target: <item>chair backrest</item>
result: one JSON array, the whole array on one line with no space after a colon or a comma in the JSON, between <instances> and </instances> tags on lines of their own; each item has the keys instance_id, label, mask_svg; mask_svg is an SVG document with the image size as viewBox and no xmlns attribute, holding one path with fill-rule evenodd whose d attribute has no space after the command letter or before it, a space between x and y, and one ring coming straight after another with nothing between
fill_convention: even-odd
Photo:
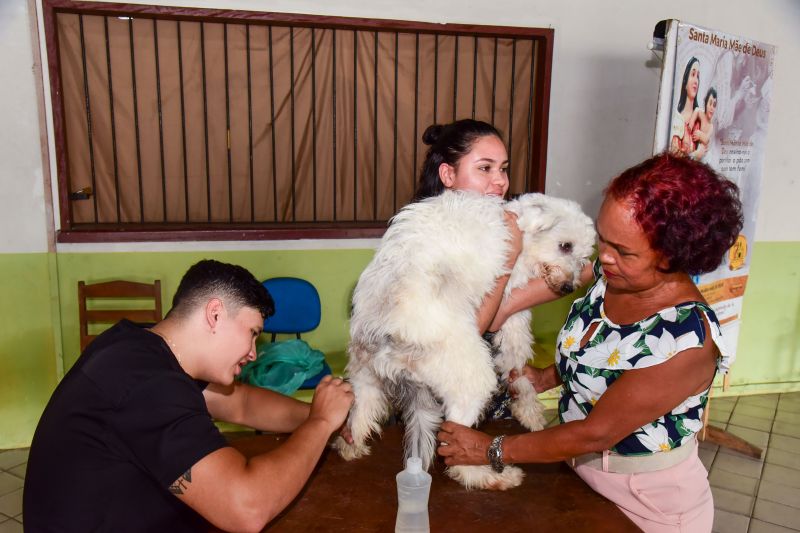
<instances>
[{"instance_id":1,"label":"chair backrest","mask_svg":"<svg viewBox=\"0 0 800 533\"><path fill-rule=\"evenodd\" d=\"M118 280L94 284L87 284L83 281L78 282L79 317L80 333L80 347L82 352L97 334L89 334L90 324L99 324L112 325L122 319L127 319L137 323L151 325L159 322L162 318L162 301L160 280L155 280L152 284ZM100 299L104 300L108 303L99 303ZM87 305L88 301L92 301L92 306Z\"/></svg>"},{"instance_id":2,"label":"chair backrest","mask_svg":"<svg viewBox=\"0 0 800 533\"><path fill-rule=\"evenodd\" d=\"M275 314L264 321L264 332L272 334L272 342L276 340L276 334L295 334L299 340L300 334L313 330L319 325L321 318L321 306L319 294L313 284L303 279L291 277L277 277L265 280L263 284L267 289L272 297L275 304Z\"/></svg>"}]
</instances>

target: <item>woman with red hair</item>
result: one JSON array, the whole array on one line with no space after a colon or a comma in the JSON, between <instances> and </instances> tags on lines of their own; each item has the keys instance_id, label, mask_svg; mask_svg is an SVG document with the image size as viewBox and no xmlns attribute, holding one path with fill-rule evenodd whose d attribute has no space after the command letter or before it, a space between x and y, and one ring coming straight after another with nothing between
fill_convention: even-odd
<instances>
[{"instance_id":1,"label":"woman with red hair","mask_svg":"<svg viewBox=\"0 0 800 533\"><path fill-rule=\"evenodd\" d=\"M544 369L526 368L524 375L540 392L563 384L559 407L560 424L538 432L495 437L446 421L441 427L439 452L447 465L488 463L498 470L506 463L567 461L590 486L617 504L644 531L710 531L713 523L713 503L705 469L697 456L696 434L702 427L702 415L715 374L727 370L730 359L722 341L719 322L690 277L716 269L742 227L742 213L737 187L703 163L663 153L625 171L609 184L598 218L598 258L595 264L595 281L584 297L575 301L557 340L556 364Z\"/></svg>"}]
</instances>

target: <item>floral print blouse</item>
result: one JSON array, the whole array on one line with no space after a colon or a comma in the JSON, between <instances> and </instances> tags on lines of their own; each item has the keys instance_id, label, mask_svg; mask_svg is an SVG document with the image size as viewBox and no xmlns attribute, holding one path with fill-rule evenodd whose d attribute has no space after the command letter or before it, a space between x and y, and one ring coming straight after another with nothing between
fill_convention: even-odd
<instances>
[{"instance_id":1,"label":"floral print blouse","mask_svg":"<svg viewBox=\"0 0 800 533\"><path fill-rule=\"evenodd\" d=\"M703 316L709 324L712 338L721 355L718 364L718 371L727 372L730 357L723 343L720 325L713 311L706 304L694 301L667 308L641 321L626 325L615 324L604 313L604 299L606 284L600 264L595 262L596 281L584 297L574 301L566 322L557 339L556 350L556 364L564 386L559 403L559 416L562 423L586 418L594 405L611 384L626 370L645 368L662 363L681 351L702 346L706 335ZM702 427L702 415L708 396L708 389L700 394L689 397L677 407L623 439L611 449L620 455L644 455L671 450L690 440ZM594 323L599 323L592 336L583 348L579 344Z\"/></svg>"}]
</instances>

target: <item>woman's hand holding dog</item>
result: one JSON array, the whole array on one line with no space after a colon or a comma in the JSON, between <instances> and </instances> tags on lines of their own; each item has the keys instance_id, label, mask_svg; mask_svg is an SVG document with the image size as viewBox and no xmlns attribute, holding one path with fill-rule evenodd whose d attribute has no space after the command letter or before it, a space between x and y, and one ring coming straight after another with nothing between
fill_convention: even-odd
<instances>
[{"instance_id":1,"label":"woman's hand holding dog","mask_svg":"<svg viewBox=\"0 0 800 533\"><path fill-rule=\"evenodd\" d=\"M510 248L506 265L509 270L513 267L522 249L523 241L522 231L520 229L517 222L517 214L509 211L504 211L505 224L508 230Z\"/></svg>"},{"instance_id":2,"label":"woman's hand holding dog","mask_svg":"<svg viewBox=\"0 0 800 533\"><path fill-rule=\"evenodd\" d=\"M521 377L528 380L533 386L536 392L539 393L549 390L561 384L561 381L553 364L545 368L536 368L527 364L522 367L520 374L516 369L512 369L509 374L508 380L509 386L517 379ZM517 394L515 387L509 387L512 398L516 398Z\"/></svg>"},{"instance_id":3,"label":"woman's hand holding dog","mask_svg":"<svg viewBox=\"0 0 800 533\"><path fill-rule=\"evenodd\" d=\"M443 422L437 435L440 444L437 449L437 453L443 457L446 465L483 465L488 463L487 451L492 441L492 437L484 433L450 421Z\"/></svg>"}]
</instances>

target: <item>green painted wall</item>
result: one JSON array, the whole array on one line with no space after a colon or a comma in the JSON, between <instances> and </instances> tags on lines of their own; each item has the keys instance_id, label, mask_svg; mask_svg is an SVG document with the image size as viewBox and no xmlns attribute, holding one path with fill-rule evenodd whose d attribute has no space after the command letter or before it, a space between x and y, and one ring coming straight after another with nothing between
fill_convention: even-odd
<instances>
[{"instance_id":1,"label":"green painted wall","mask_svg":"<svg viewBox=\"0 0 800 533\"><path fill-rule=\"evenodd\" d=\"M0 254L0 292L3 304L0 308L0 420L0 449L25 446L29 444L40 415L57 381L57 356L54 346L54 330L51 312L55 307L55 302L51 305L51 292L49 269L50 256L46 253L33 254Z\"/></svg>"},{"instance_id":2,"label":"green painted wall","mask_svg":"<svg viewBox=\"0 0 800 533\"><path fill-rule=\"evenodd\" d=\"M322 318L319 328L303 337L311 345L327 353L343 350L347 340L350 295L359 275L373 255L373 250L306 250L300 251L178 252L130 253L79 253L59 254L58 259L65 368L70 368L79 354L77 281L97 282L120 278L136 281L161 280L165 314L171 305L171 299L184 272L197 261L207 258L241 265L251 271L258 280L281 276L294 276L306 279L315 285L320 293L322 302Z\"/></svg>"},{"instance_id":3,"label":"green painted wall","mask_svg":"<svg viewBox=\"0 0 800 533\"><path fill-rule=\"evenodd\" d=\"M243 265L261 279L277 276L296 276L308 279L317 287L322 297L322 321L318 330L303 336L311 345L338 359L341 367L343 350L348 340L348 319L350 295L360 273L372 257L373 250L348 250L203 252L0 254L0 287L5 305L0 315L3 331L0 341L0 449L28 446L39 416L55 384L62 352L64 368L68 369L78 357L77 280L96 282L118 278L145 281L161 278L166 311L183 272L193 263L203 258L211 258ZM733 369L731 394L774 392L800 389L800 243L756 243L743 312L744 319L739 344L739 357ZM537 363L541 365L551 361L554 341L571 301L565 299L536 308L534 315L534 330L537 340ZM55 350L54 339L60 336L62 344Z\"/></svg>"}]
</instances>

